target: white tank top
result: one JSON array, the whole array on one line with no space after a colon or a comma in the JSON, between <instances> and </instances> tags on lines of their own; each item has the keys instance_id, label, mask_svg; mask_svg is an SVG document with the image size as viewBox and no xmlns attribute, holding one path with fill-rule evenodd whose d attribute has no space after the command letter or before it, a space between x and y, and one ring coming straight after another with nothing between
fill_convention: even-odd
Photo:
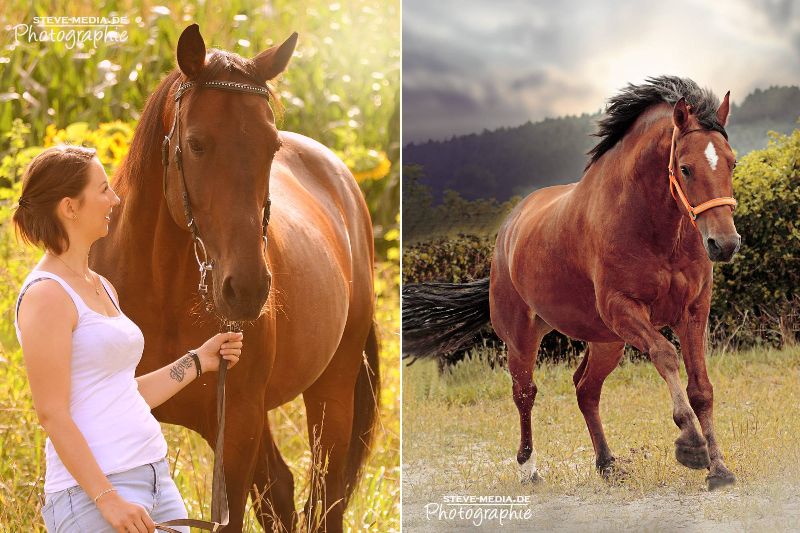
<instances>
[{"instance_id":1,"label":"white tank top","mask_svg":"<svg viewBox=\"0 0 800 533\"><path fill-rule=\"evenodd\" d=\"M160 426L138 389L133 373L143 354L144 339L141 331L119 308L104 280L100 278L119 314L111 318L91 310L76 292L61 278L49 272L36 270L30 273L24 282L17 300L15 326L18 340L22 345L22 337L18 324L19 307L25 292L30 285L43 279L52 279L58 282L71 297L77 309L78 321L72 337L70 412L75 423L85 438L96 460L105 475L117 473L160 460L167 455L167 445ZM65 467L48 436L46 443L45 493L53 493L79 484Z\"/></svg>"}]
</instances>

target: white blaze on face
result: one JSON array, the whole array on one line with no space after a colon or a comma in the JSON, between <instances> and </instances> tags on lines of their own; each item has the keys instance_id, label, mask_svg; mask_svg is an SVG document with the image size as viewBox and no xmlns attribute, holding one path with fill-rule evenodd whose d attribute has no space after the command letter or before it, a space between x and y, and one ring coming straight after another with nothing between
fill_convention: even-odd
<instances>
[{"instance_id":1,"label":"white blaze on face","mask_svg":"<svg viewBox=\"0 0 800 533\"><path fill-rule=\"evenodd\" d=\"M712 171L716 170L717 165L719 157L718 156L714 146L710 140L704 152L704 153L711 167Z\"/></svg>"}]
</instances>

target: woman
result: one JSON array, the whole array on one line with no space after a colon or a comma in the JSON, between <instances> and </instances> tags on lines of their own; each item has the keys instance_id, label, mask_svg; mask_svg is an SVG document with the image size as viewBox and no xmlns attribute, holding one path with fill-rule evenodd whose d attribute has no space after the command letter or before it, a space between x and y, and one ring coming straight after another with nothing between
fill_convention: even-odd
<instances>
[{"instance_id":1,"label":"woman","mask_svg":"<svg viewBox=\"0 0 800 533\"><path fill-rule=\"evenodd\" d=\"M19 205L12 219L22 240L46 249L43 257L23 283L17 303L16 325L38 418L47 433L44 518L48 531L66 532L83 531L154 532L154 523L188 516L183 501L170 476L166 460L167 446L159 425L149 410L168 400L203 372L217 371L221 356L234 366L241 355L242 333L220 333L164 368L134 379L134 372L143 352L144 340L140 329L121 312L116 291L109 281L87 268L90 245L107 234L111 215L120 200L109 186L108 178L93 149L63 146L46 150L32 161L25 174Z\"/></svg>"}]
</instances>

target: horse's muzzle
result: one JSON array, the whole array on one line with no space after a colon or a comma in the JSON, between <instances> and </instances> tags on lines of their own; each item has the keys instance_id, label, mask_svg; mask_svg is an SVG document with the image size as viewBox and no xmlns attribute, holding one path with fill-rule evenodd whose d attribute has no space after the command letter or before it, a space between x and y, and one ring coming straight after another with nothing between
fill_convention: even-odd
<instances>
[{"instance_id":1,"label":"horse's muzzle","mask_svg":"<svg viewBox=\"0 0 800 533\"><path fill-rule=\"evenodd\" d=\"M705 241L705 247L710 260L716 262L729 262L740 248L741 242L741 236L735 233L727 236L709 236Z\"/></svg>"}]
</instances>

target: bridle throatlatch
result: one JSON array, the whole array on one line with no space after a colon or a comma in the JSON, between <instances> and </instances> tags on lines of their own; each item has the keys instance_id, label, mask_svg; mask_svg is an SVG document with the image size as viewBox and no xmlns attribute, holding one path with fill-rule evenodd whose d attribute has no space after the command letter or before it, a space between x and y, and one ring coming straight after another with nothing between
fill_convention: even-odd
<instances>
[{"instance_id":1,"label":"bridle throatlatch","mask_svg":"<svg viewBox=\"0 0 800 533\"><path fill-rule=\"evenodd\" d=\"M732 197L720 197L709 200L693 207L688 200L676 176L675 170L676 146L679 131L677 127L674 127L672 136L668 168L671 194L676 202L682 204L686 211L693 226L698 230L696 222L697 216L703 212L713 208L725 205L729 206L733 211L737 205L737 201ZM683 134L684 137L694 132L703 131L708 131L703 129L693 129Z\"/></svg>"},{"instance_id":2,"label":"bridle throatlatch","mask_svg":"<svg viewBox=\"0 0 800 533\"><path fill-rule=\"evenodd\" d=\"M213 301L209 298L206 277L213 269L214 259L209 259L206 248L200 236L193 214L188 192L182 158L180 124L179 118L181 98L187 91L196 86L227 91L253 94L266 98L269 103L270 93L266 86L259 86L227 81L210 81L199 83L189 81L179 85L174 97L176 103L174 120L169 134L165 136L162 145L163 183L163 193L166 201L167 178L170 161L169 153L171 138L176 134L176 144L174 152L174 160L181 174L182 200L188 227L192 234L195 257L199 268L200 276L198 291L204 301L206 312L213 311ZM229 523L229 512L222 457L224 444L225 410L225 380L229 361L221 359L219 368L217 382L217 434L215 446L212 488L211 521L192 519L183 519L169 520L156 525L156 529L169 533L178 533L172 526L190 526L200 529L217 532ZM271 202L268 195L265 201L262 223L262 234L265 255L267 250L267 228L269 223ZM241 323L225 320L225 328L229 331L241 331Z\"/></svg>"}]
</instances>

